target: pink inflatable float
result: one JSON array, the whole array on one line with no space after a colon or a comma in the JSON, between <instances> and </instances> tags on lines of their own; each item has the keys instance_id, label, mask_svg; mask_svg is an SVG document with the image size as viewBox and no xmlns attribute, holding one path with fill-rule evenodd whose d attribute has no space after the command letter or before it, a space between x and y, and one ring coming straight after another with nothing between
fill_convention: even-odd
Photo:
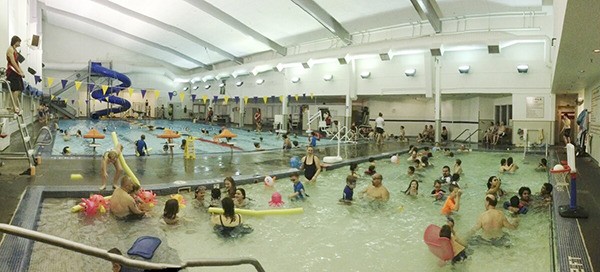
<instances>
[{"instance_id":1,"label":"pink inflatable float","mask_svg":"<svg viewBox=\"0 0 600 272\"><path fill-rule=\"evenodd\" d=\"M430 251L442 261L448 261L453 259L454 255L451 242L448 238L444 237L439 237L440 229L442 229L438 226L431 224L426 229L424 235L424 241L427 245Z\"/></svg>"}]
</instances>

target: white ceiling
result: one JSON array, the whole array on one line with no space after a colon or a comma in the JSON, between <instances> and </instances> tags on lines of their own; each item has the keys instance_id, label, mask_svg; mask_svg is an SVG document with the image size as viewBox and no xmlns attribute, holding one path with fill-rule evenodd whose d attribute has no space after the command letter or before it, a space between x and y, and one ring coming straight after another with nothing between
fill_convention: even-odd
<instances>
[{"instance_id":1,"label":"white ceiling","mask_svg":"<svg viewBox=\"0 0 600 272\"><path fill-rule=\"evenodd\" d=\"M425 16L418 13L410 0L362 0L254 0L250 1L230 0L80 0L39 0L45 22L104 40L137 53L161 60L184 70L190 70L204 67L211 70L212 65L224 62L241 63L243 58L265 52L276 52L273 57L292 54L291 48L324 40L339 41L330 47L342 47L347 45L294 2L315 2L353 36L355 44L362 35L409 24L429 24ZM592 79L600 78L600 69L589 63L591 57L598 65L600 54L590 55L592 45L600 46L600 34L595 33L600 25L600 0L578 0L569 2L557 65L553 91L558 92L577 88L576 84L590 86ZM542 11L553 5L551 0L414 0L420 2L430 2L442 21L459 19L471 16L523 13ZM575 71L585 70L586 79L582 79L582 73L564 70L579 67ZM206 10L206 4L213 7Z\"/></svg>"}]
</instances>

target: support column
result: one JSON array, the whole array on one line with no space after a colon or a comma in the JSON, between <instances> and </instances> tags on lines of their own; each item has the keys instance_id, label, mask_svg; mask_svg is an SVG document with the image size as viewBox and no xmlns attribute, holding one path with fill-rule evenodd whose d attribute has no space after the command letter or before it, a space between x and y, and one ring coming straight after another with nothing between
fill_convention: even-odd
<instances>
[{"instance_id":1,"label":"support column","mask_svg":"<svg viewBox=\"0 0 600 272\"><path fill-rule=\"evenodd\" d=\"M283 124L281 126L282 129L289 132L288 123L288 111L289 113L288 104L288 97L287 95L283 95L282 104L282 109L283 121L282 119Z\"/></svg>"},{"instance_id":2,"label":"support column","mask_svg":"<svg viewBox=\"0 0 600 272\"><path fill-rule=\"evenodd\" d=\"M440 60L437 56L434 60L435 64L434 66L435 76L434 75L435 93L434 97L435 103L434 109L435 115L435 142L441 142L441 85L441 65Z\"/></svg>"},{"instance_id":3,"label":"support column","mask_svg":"<svg viewBox=\"0 0 600 272\"><path fill-rule=\"evenodd\" d=\"M344 126L346 126L346 129L349 130L350 126L351 117L352 111L352 102L350 94L347 94L345 98L345 113Z\"/></svg>"},{"instance_id":4,"label":"support column","mask_svg":"<svg viewBox=\"0 0 600 272\"><path fill-rule=\"evenodd\" d=\"M245 108L245 103L243 98L241 96L239 104L240 102L239 113L239 120L238 127L240 127L240 128L244 126Z\"/></svg>"}]
</instances>

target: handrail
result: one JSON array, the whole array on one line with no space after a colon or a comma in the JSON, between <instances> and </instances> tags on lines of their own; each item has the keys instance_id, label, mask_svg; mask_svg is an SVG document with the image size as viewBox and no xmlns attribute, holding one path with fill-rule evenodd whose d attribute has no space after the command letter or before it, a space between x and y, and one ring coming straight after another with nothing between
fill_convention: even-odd
<instances>
[{"instance_id":1,"label":"handrail","mask_svg":"<svg viewBox=\"0 0 600 272\"><path fill-rule=\"evenodd\" d=\"M34 143L37 145L42 146L46 146L51 144L52 142L52 134L48 126L43 126L39 131L37 135L36 139ZM39 138L41 134L42 136L42 131L46 131L49 136L50 139L43 142L39 142Z\"/></svg>"},{"instance_id":2,"label":"handrail","mask_svg":"<svg viewBox=\"0 0 600 272\"><path fill-rule=\"evenodd\" d=\"M470 130L471 129L466 128L468 129L464 129L453 141L453 142L458 141L456 140L466 132Z\"/></svg>"},{"instance_id":3,"label":"handrail","mask_svg":"<svg viewBox=\"0 0 600 272\"><path fill-rule=\"evenodd\" d=\"M464 140L468 142L469 142L472 136L473 135L478 132L482 130L478 128L478 129L475 130L475 131L468 135L468 137Z\"/></svg>"},{"instance_id":4,"label":"handrail","mask_svg":"<svg viewBox=\"0 0 600 272\"><path fill-rule=\"evenodd\" d=\"M315 114L311 116L309 114L309 116L307 124L307 128L308 126L307 133L310 129L311 131L310 126L313 121L319 117L319 118L323 116L320 114L322 114L320 110L315 113Z\"/></svg>"},{"instance_id":5,"label":"handrail","mask_svg":"<svg viewBox=\"0 0 600 272\"><path fill-rule=\"evenodd\" d=\"M55 236L11 225L0 223L0 232L17 236L56 246L76 252L110 261L119 263L131 267L155 270L170 268L180 269L189 267L210 266L229 266L247 264L253 265L257 272L265 272L259 261L253 258L210 259L204 259L191 261L187 261L179 265L175 264L155 263L130 259L121 255L110 253L106 250L79 243Z\"/></svg>"}]
</instances>

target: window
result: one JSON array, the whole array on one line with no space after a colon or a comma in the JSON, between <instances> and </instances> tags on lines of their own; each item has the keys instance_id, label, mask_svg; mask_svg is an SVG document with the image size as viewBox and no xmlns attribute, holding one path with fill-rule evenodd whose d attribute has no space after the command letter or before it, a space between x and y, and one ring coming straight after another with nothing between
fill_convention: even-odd
<instances>
[{"instance_id":1,"label":"window","mask_svg":"<svg viewBox=\"0 0 600 272\"><path fill-rule=\"evenodd\" d=\"M506 125L509 125L511 120L512 120L512 105L496 105L495 108L495 122L497 123L502 122Z\"/></svg>"}]
</instances>

